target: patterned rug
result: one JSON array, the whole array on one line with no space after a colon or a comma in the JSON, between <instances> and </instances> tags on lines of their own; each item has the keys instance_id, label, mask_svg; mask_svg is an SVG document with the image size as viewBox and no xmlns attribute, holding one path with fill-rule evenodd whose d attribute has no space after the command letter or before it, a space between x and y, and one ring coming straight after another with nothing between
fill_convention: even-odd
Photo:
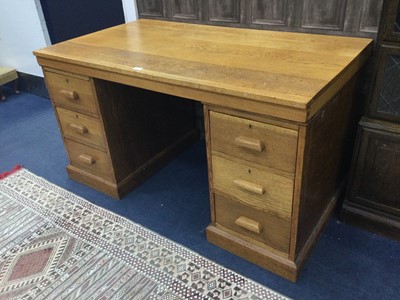
<instances>
[{"instance_id":1,"label":"patterned rug","mask_svg":"<svg viewBox=\"0 0 400 300\"><path fill-rule=\"evenodd\" d=\"M22 168L0 181L0 299L176 299L288 299L283 296L209 260L135 223L91 203L33 174Z\"/></svg>"}]
</instances>

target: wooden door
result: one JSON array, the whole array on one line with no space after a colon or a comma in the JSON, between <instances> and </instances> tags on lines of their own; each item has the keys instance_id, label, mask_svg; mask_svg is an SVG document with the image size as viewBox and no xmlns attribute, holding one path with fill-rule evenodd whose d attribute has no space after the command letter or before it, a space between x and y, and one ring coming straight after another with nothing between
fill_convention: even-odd
<instances>
[{"instance_id":1,"label":"wooden door","mask_svg":"<svg viewBox=\"0 0 400 300\"><path fill-rule=\"evenodd\" d=\"M378 29L383 0L356 0L352 1L342 0L137 0L140 18L150 18L197 23L237 27L307 32L330 34L375 37Z\"/></svg>"},{"instance_id":2,"label":"wooden door","mask_svg":"<svg viewBox=\"0 0 400 300\"><path fill-rule=\"evenodd\" d=\"M375 82L370 109L370 115L377 118L398 122L400 122L400 47L389 45L382 45L379 50L379 55L376 64L376 69L377 69Z\"/></svg>"},{"instance_id":3,"label":"wooden door","mask_svg":"<svg viewBox=\"0 0 400 300\"><path fill-rule=\"evenodd\" d=\"M382 21L381 34L381 39L387 41L400 41L400 0L388 0L384 6L384 10L383 14L384 18Z\"/></svg>"},{"instance_id":4,"label":"wooden door","mask_svg":"<svg viewBox=\"0 0 400 300\"><path fill-rule=\"evenodd\" d=\"M351 201L383 213L400 216L400 137L400 125L389 125L385 122L369 119L365 119L360 123L361 128L360 135L361 139L360 148L356 165L357 167L354 176L354 183L351 195Z\"/></svg>"}]
</instances>

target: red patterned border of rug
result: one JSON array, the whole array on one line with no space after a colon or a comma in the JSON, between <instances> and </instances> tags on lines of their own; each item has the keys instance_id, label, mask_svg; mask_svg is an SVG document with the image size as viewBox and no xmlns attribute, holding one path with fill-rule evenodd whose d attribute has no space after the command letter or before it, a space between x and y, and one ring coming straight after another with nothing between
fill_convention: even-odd
<instances>
[{"instance_id":1,"label":"red patterned border of rug","mask_svg":"<svg viewBox=\"0 0 400 300\"><path fill-rule=\"evenodd\" d=\"M41 178L22 168L0 182L0 273L0 299L159 299L288 299L281 295L209 260L133 222L95 205Z\"/></svg>"},{"instance_id":2,"label":"red patterned border of rug","mask_svg":"<svg viewBox=\"0 0 400 300\"><path fill-rule=\"evenodd\" d=\"M1 180L14 173L22 169L22 166L20 165L18 165L14 167L11 171L7 171L2 173L0 173L0 180Z\"/></svg>"}]
</instances>

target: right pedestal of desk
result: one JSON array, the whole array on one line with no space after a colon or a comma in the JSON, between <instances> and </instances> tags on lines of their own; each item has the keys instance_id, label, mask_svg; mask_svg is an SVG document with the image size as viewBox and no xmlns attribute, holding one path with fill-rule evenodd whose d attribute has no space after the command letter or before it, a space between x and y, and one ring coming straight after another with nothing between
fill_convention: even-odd
<instances>
[{"instance_id":1,"label":"right pedestal of desk","mask_svg":"<svg viewBox=\"0 0 400 300\"><path fill-rule=\"evenodd\" d=\"M329 219L343 188L351 156L352 146L358 117L356 113L358 110L355 92L356 81L353 79L306 123L298 123L240 111L205 105L205 118L211 205L211 223L207 229L207 237L208 241L292 281L296 281L299 271L322 230Z\"/></svg>"}]
</instances>

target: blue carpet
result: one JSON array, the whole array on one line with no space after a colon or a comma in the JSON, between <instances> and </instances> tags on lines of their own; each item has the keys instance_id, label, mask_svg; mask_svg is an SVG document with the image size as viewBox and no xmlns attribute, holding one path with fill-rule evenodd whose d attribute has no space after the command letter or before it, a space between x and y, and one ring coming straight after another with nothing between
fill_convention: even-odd
<instances>
[{"instance_id":1,"label":"blue carpet","mask_svg":"<svg viewBox=\"0 0 400 300\"><path fill-rule=\"evenodd\" d=\"M292 283L208 243L205 238L205 229L210 221L206 159L204 141L200 140L122 200L118 201L85 186L68 179L66 171L67 159L50 101L30 94L22 93L18 95L9 95L7 101L0 103L0 172L12 169L17 164L21 164L29 170L64 188L114 212L133 220L243 275L253 279L283 294L296 299L399 299L400 291L400 242L388 239L339 222L336 217L332 219L306 264L297 283Z\"/></svg>"}]
</instances>

